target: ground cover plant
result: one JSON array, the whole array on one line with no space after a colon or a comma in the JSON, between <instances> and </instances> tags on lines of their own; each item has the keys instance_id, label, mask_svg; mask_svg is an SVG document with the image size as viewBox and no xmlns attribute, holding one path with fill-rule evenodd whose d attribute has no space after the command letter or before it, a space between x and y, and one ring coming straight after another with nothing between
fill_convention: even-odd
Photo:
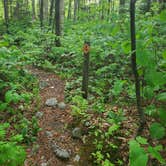
<instances>
[{"instance_id":1,"label":"ground cover plant","mask_svg":"<svg viewBox=\"0 0 166 166\"><path fill-rule=\"evenodd\" d=\"M53 86L48 84L52 78L44 76L40 72L36 74L35 70L41 70L59 77L66 82L63 90L65 94L65 102L69 105L69 117L72 119L70 123L64 120L65 124L60 134L65 137L64 131L73 133L78 127L82 135L78 138L80 145L77 156L61 163L60 159L55 160L60 165L65 165L69 164L78 165L85 165L88 159L89 165L109 166L118 165L142 166L165 165L166 161L165 149L166 145L166 36L166 2L163 0L159 1L129 0L96 1L68 0L40 0L40 4L34 0L30 1L7 1L0 2L0 7L5 12L0 12L0 116L0 165L26 165L29 161L29 149L35 151L31 158L31 164L40 163L40 164L53 165L55 161L48 155L46 161L34 157L38 150L44 157L46 151L39 145L40 133L45 132L50 137L47 139L43 138L45 146L49 146L49 141L53 136L40 127L43 122L39 115L44 116L48 121L46 113L39 112L45 101L40 101L40 97L44 100L49 87L53 90L62 86L58 83ZM87 98L84 94L84 78L87 82ZM57 107L63 110L65 103L59 103ZM53 108L57 111L55 116L61 116L54 106ZM88 63L89 68L82 67ZM90 57L89 64L87 60L88 55ZM68 108L64 109L68 112ZM55 153L57 156L57 149Z\"/></svg>"}]
</instances>

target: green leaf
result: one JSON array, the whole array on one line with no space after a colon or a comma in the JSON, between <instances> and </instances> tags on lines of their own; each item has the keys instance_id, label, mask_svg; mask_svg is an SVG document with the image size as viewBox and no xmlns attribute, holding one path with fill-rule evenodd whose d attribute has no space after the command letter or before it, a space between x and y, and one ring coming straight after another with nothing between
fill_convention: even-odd
<instances>
[{"instance_id":1,"label":"green leaf","mask_svg":"<svg viewBox=\"0 0 166 166\"><path fill-rule=\"evenodd\" d=\"M149 116L153 116L156 115L157 111L155 105L150 105L145 108L145 113L149 115Z\"/></svg>"},{"instance_id":2,"label":"green leaf","mask_svg":"<svg viewBox=\"0 0 166 166\"><path fill-rule=\"evenodd\" d=\"M112 91L113 95L117 96L122 92L123 88L123 87L126 82L125 80L116 80L113 87Z\"/></svg>"},{"instance_id":3,"label":"green leaf","mask_svg":"<svg viewBox=\"0 0 166 166\"><path fill-rule=\"evenodd\" d=\"M145 79L147 82L149 84L153 86L162 86L166 84L166 81L164 73L160 72L156 72L156 71L152 69L148 71L145 75Z\"/></svg>"},{"instance_id":4,"label":"green leaf","mask_svg":"<svg viewBox=\"0 0 166 166\"><path fill-rule=\"evenodd\" d=\"M15 142L21 142L23 140L23 136L18 134L19 135L16 135L10 138L10 141Z\"/></svg>"},{"instance_id":5,"label":"green leaf","mask_svg":"<svg viewBox=\"0 0 166 166\"><path fill-rule=\"evenodd\" d=\"M144 96L150 99L152 99L154 96L154 92L152 87L148 86L147 85L144 89Z\"/></svg>"},{"instance_id":6,"label":"green leaf","mask_svg":"<svg viewBox=\"0 0 166 166\"><path fill-rule=\"evenodd\" d=\"M0 103L0 111L5 111L5 109L7 109L8 104L6 103Z\"/></svg>"},{"instance_id":7,"label":"green leaf","mask_svg":"<svg viewBox=\"0 0 166 166\"><path fill-rule=\"evenodd\" d=\"M153 123L152 123L150 127L150 133L152 138L156 139L160 139L164 137L165 135L165 128L159 123L155 123L157 122Z\"/></svg>"},{"instance_id":8,"label":"green leaf","mask_svg":"<svg viewBox=\"0 0 166 166\"><path fill-rule=\"evenodd\" d=\"M113 125L109 127L108 131L108 135L112 135L113 133L114 132L119 129L119 125L115 124L113 124Z\"/></svg>"},{"instance_id":9,"label":"green leaf","mask_svg":"<svg viewBox=\"0 0 166 166\"><path fill-rule=\"evenodd\" d=\"M160 21L165 22L166 22L166 10L164 10L160 13L159 17Z\"/></svg>"},{"instance_id":10,"label":"green leaf","mask_svg":"<svg viewBox=\"0 0 166 166\"><path fill-rule=\"evenodd\" d=\"M165 126L166 124L166 110L165 110L161 108L158 110L159 117L161 121Z\"/></svg>"},{"instance_id":11,"label":"green leaf","mask_svg":"<svg viewBox=\"0 0 166 166\"><path fill-rule=\"evenodd\" d=\"M8 123L3 123L5 124L0 124L0 141L2 138L3 140L6 134L6 129L11 125Z\"/></svg>"},{"instance_id":12,"label":"green leaf","mask_svg":"<svg viewBox=\"0 0 166 166\"><path fill-rule=\"evenodd\" d=\"M158 96L157 94L157 98L156 96L157 100L162 101L166 101L166 92L162 92L164 93L160 93Z\"/></svg>"},{"instance_id":13,"label":"green leaf","mask_svg":"<svg viewBox=\"0 0 166 166\"><path fill-rule=\"evenodd\" d=\"M150 153L153 158L155 158L162 164L166 163L164 159L162 157L158 151L162 150L162 146L160 144L159 146L153 147L149 146L148 149L149 154Z\"/></svg>"},{"instance_id":14,"label":"green leaf","mask_svg":"<svg viewBox=\"0 0 166 166\"><path fill-rule=\"evenodd\" d=\"M0 47L0 54L3 58L4 55L4 57L10 53L8 49L6 47L2 47L1 49Z\"/></svg>"},{"instance_id":15,"label":"green leaf","mask_svg":"<svg viewBox=\"0 0 166 166\"><path fill-rule=\"evenodd\" d=\"M148 158L148 156L143 148L141 147L140 146L138 142L134 140L131 140L129 143L130 155L129 153L130 166L147 166Z\"/></svg>"},{"instance_id":16,"label":"green leaf","mask_svg":"<svg viewBox=\"0 0 166 166\"><path fill-rule=\"evenodd\" d=\"M166 50L164 50L162 54L162 56L165 60L166 58Z\"/></svg>"},{"instance_id":17,"label":"green leaf","mask_svg":"<svg viewBox=\"0 0 166 166\"><path fill-rule=\"evenodd\" d=\"M6 92L5 97L5 101L8 103L15 102L13 103L18 103L18 102L21 98L21 96L17 93L14 91L10 90Z\"/></svg>"},{"instance_id":18,"label":"green leaf","mask_svg":"<svg viewBox=\"0 0 166 166\"><path fill-rule=\"evenodd\" d=\"M137 142L139 142L141 144L148 144L147 139L140 136L136 137Z\"/></svg>"}]
</instances>

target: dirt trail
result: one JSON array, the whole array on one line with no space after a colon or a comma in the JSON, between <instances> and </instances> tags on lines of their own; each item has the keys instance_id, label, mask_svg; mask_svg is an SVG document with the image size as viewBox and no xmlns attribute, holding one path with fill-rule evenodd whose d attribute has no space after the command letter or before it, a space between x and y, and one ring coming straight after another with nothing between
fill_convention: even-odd
<instances>
[{"instance_id":1,"label":"dirt trail","mask_svg":"<svg viewBox=\"0 0 166 166\"><path fill-rule=\"evenodd\" d=\"M57 107L54 108L45 106L45 103L47 99L54 97L59 101L57 102L63 102L64 100L64 81L62 81L59 77L52 73L46 72L42 70L32 68L31 72L36 75L40 82L46 82L47 86L40 90L41 101L41 105L40 112L43 112L43 116L39 119L39 125L42 129L43 130L38 133L37 141L38 142L34 143L34 147L29 150L26 162L25 161L25 166L89 166L91 165L86 158L86 160L82 158L79 153L80 153L80 148L84 146L81 140L77 140L72 138L71 133L71 129L70 131L67 127L69 123L72 123L72 118L70 114L70 109L68 105L65 109L66 110L61 110ZM67 150L71 155L69 160L67 161L61 161L63 160L57 158L53 151L51 147L53 143L55 143L60 147ZM81 158L79 162L74 161L74 159L78 154ZM36 145L36 149L35 151L35 147Z\"/></svg>"}]
</instances>

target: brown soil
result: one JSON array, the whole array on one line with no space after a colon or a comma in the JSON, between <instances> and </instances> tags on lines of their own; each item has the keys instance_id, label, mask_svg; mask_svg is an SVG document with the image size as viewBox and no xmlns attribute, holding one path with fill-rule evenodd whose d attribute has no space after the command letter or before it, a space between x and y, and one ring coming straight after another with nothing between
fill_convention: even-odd
<instances>
[{"instance_id":1,"label":"brown soil","mask_svg":"<svg viewBox=\"0 0 166 166\"><path fill-rule=\"evenodd\" d=\"M48 86L41 90L40 89L41 105L40 111L44 113L41 119L39 119L39 125L42 130L38 133L37 142L34 143L33 147L27 149L27 159L25 162L25 166L41 166L43 162L44 163L47 163L47 166L89 166L91 165L88 158L89 155L86 154L86 156L82 156L81 151L86 148L82 141L80 140L73 139L71 136L71 131L68 127L72 122L72 117L70 113L70 109L68 105L65 110L61 110L57 108L53 108L45 106L45 101L50 98L54 97L60 102L64 101L64 81L63 81L57 76L55 74L34 68L30 69L32 73L36 75L38 77L39 81L46 81L48 84ZM54 153L50 145L54 142L55 143L62 148L68 150L71 154L70 160L66 161L62 161L62 160L57 158ZM75 161L74 160L74 159L77 154L79 154L81 158L79 163ZM50 131L52 134L52 136L48 136L45 131ZM33 150L36 145L39 145L39 149L38 147L37 150Z\"/></svg>"},{"instance_id":2,"label":"brown soil","mask_svg":"<svg viewBox=\"0 0 166 166\"><path fill-rule=\"evenodd\" d=\"M47 166L90 166L94 165L90 162L90 154L91 148L93 148L91 144L85 144L80 140L73 139L71 136L71 131L68 126L72 127L75 122L71 115L71 111L68 105L64 111L57 108L52 108L45 106L45 101L50 98L55 97L59 102L64 101L64 88L65 82L60 79L59 77L52 73L37 69L33 68L29 70L38 77L39 81L45 81L48 83L48 87L44 88L45 89L40 90L41 103L40 104L41 106L40 111L44 113L43 117L39 121L39 126L43 129L38 134L37 140L31 148L27 150L27 159L25 162L25 166L42 166L42 163L47 163ZM124 165L128 165L129 161L128 160L129 155L128 142L135 137L136 131L138 127L138 114L136 108L132 106L128 107L123 108L126 119L123 121L122 126L120 130L122 136L117 138L121 143L118 154L124 162ZM51 145L54 142L59 146L71 152L71 156L69 161L63 161L57 158L53 152ZM149 128L150 124L154 121L152 117L146 117L146 124L144 130L142 134L145 137L150 141L153 146L157 145L159 142L157 141L151 141L149 133ZM94 125L98 123L98 116L102 117L101 114L96 117L93 114L91 121ZM157 165L160 165L156 160L152 159L148 164L148 166L152 166L152 162ZM79 162L75 162L74 159L77 154L81 157ZM49 138L45 131L49 131L53 134ZM160 143L165 147L166 142L164 138ZM118 107L113 107L112 110L116 112L118 111ZM39 144L39 149L34 151L34 147ZM109 124L105 123L102 126L108 128ZM166 158L165 153L162 153L163 158ZM105 116L103 113L103 119Z\"/></svg>"}]
</instances>

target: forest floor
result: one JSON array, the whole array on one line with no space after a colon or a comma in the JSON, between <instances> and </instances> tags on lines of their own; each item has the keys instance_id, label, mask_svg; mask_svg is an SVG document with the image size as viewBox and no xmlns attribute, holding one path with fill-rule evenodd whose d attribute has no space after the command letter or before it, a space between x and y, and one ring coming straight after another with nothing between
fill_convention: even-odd
<instances>
[{"instance_id":1,"label":"forest floor","mask_svg":"<svg viewBox=\"0 0 166 166\"><path fill-rule=\"evenodd\" d=\"M39 126L42 130L38 133L37 140L31 147L27 149L27 158L24 166L89 166L93 165L90 158L91 154L92 146L87 142L83 144L83 139L75 139L72 137L73 125L75 121L72 116L70 106L66 104L65 109L60 109L58 106L54 107L50 107L46 105L46 100L53 98L57 98L57 103L64 102L65 81L64 81L58 76L51 72L47 72L43 70L31 67L30 72L37 77L39 81L39 85L44 83L44 86L40 88L40 108L39 113L42 113L42 115L39 119ZM120 130L121 136L117 138L121 142L119 147L118 154L127 166L128 161L129 151L128 142L135 137L136 132L138 127L138 114L135 106L131 106L127 107L124 106L124 116L127 118L122 122ZM60 153L67 152L71 156L66 160L58 157L55 152L54 147L60 149ZM146 125L142 134L148 138L149 138L149 134L148 130L149 126L152 121L150 117L145 120L147 121ZM93 114L92 118L90 120L92 124L98 124L98 115ZM114 112L118 112L118 107L115 106L111 108ZM104 123L102 128L108 128L109 124ZM101 117L105 118L106 114L100 114L100 118ZM157 142L151 142L155 145ZM165 145L165 141L161 143Z\"/></svg>"},{"instance_id":2,"label":"forest floor","mask_svg":"<svg viewBox=\"0 0 166 166\"><path fill-rule=\"evenodd\" d=\"M33 68L31 71L34 75L36 75L40 82L45 82L47 83L46 87L42 88L40 91L40 99L41 101L40 106L40 111L43 115L39 120L39 126L42 130L38 133L37 140L31 148L27 149L27 159L25 162L25 166L75 166L79 165L80 166L91 165L89 159L88 160L89 155L82 156L81 149L85 148L81 140L72 138L71 129L67 126L71 125L73 120L70 111L71 111L69 106L66 106L64 110L62 110L57 107L49 107L45 105L46 100L52 98L56 98L58 102L64 102L64 82L59 77L52 73L46 72L45 71ZM54 152L53 147L54 145L59 147L61 149L67 151L70 155L69 159L67 160L58 159ZM85 161L82 163L80 162Z\"/></svg>"}]
</instances>

